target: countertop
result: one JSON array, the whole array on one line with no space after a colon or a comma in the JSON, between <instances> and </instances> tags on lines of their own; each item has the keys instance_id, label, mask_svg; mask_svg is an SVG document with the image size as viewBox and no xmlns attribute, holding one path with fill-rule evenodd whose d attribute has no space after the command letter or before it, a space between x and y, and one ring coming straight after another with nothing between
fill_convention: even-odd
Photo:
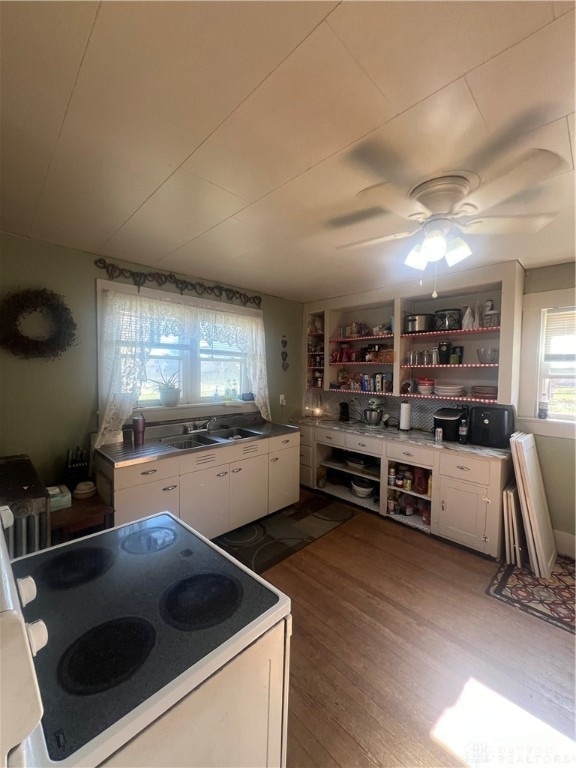
<instances>
[{"instance_id":1,"label":"countertop","mask_svg":"<svg viewBox=\"0 0 576 768\"><path fill-rule=\"evenodd\" d=\"M213 444L189 449L182 450L162 442L158 438L146 440L142 446L135 447L130 444L121 442L106 444L98 448L96 452L100 455L116 469L123 467L180 455L201 452L208 450L217 450L222 447L245 443L292 433L299 430L299 425L280 424L269 422L262 422L257 424L246 425L248 429L259 433L257 437L246 439L240 441L228 440ZM193 440L193 434L189 435Z\"/></svg>"},{"instance_id":2,"label":"countertop","mask_svg":"<svg viewBox=\"0 0 576 768\"><path fill-rule=\"evenodd\" d=\"M486 458L506 460L511 457L511 451L507 449L498 449L446 441L436 443L433 435L429 432L417 430L406 432L399 431L397 427L369 427L361 422L341 422L337 420L305 418L291 422L295 425L304 426L321 427L379 438L385 440L390 440L429 447L443 451L453 451L480 456Z\"/></svg>"}]
</instances>

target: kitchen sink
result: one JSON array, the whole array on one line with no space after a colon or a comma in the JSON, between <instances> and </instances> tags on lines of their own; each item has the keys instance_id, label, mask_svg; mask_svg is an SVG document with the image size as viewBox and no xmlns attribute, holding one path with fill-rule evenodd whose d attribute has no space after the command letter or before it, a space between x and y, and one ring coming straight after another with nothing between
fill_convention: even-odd
<instances>
[{"instance_id":1,"label":"kitchen sink","mask_svg":"<svg viewBox=\"0 0 576 768\"><path fill-rule=\"evenodd\" d=\"M218 444L222 441L220 440L199 434L196 435L171 437L161 439L162 442L175 448L183 450Z\"/></svg>"},{"instance_id":2,"label":"kitchen sink","mask_svg":"<svg viewBox=\"0 0 576 768\"><path fill-rule=\"evenodd\" d=\"M211 432L211 435L222 439L231 440L240 440L258 437L260 437L261 433L242 428L230 428L228 429L215 430Z\"/></svg>"}]
</instances>

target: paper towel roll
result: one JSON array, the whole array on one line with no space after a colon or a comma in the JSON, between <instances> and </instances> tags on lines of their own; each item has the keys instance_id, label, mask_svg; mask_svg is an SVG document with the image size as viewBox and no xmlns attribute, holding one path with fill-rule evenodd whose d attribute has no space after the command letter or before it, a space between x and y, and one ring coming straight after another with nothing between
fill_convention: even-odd
<instances>
[{"instance_id":1,"label":"paper towel roll","mask_svg":"<svg viewBox=\"0 0 576 768\"><path fill-rule=\"evenodd\" d=\"M411 404L408 402L402 402L400 408L400 422L399 429L403 431L409 431L411 428Z\"/></svg>"}]
</instances>

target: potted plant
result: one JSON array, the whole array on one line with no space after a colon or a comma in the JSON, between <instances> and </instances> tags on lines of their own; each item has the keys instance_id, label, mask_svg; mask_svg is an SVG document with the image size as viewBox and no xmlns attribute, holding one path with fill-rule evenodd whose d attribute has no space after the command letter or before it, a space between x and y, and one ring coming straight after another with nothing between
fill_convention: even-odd
<instances>
[{"instance_id":1,"label":"potted plant","mask_svg":"<svg viewBox=\"0 0 576 768\"><path fill-rule=\"evenodd\" d=\"M174 373L167 378L162 371L160 372L161 380L149 380L155 384L158 391L161 403L163 406L168 407L176 406L179 402L181 391L178 385L179 383L179 372Z\"/></svg>"}]
</instances>

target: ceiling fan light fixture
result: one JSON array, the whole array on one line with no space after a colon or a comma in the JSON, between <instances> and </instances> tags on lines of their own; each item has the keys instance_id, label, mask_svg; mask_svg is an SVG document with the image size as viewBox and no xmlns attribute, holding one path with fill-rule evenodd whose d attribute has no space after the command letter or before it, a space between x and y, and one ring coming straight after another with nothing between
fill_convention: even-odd
<instances>
[{"instance_id":1,"label":"ceiling fan light fixture","mask_svg":"<svg viewBox=\"0 0 576 768\"><path fill-rule=\"evenodd\" d=\"M422 244L419 243L413 247L408 254L404 262L405 265L416 269L423 270L426 268L428 262L425 256L422 251Z\"/></svg>"},{"instance_id":2,"label":"ceiling fan light fixture","mask_svg":"<svg viewBox=\"0 0 576 768\"><path fill-rule=\"evenodd\" d=\"M422 246L422 252L427 262L433 262L441 260L446 255L446 237L443 230L439 228L432 228L432 227L426 230Z\"/></svg>"},{"instance_id":3,"label":"ceiling fan light fixture","mask_svg":"<svg viewBox=\"0 0 576 768\"><path fill-rule=\"evenodd\" d=\"M453 266L470 256L473 253L467 243L461 237L455 237L448 241L445 257L447 263L449 267Z\"/></svg>"}]
</instances>

